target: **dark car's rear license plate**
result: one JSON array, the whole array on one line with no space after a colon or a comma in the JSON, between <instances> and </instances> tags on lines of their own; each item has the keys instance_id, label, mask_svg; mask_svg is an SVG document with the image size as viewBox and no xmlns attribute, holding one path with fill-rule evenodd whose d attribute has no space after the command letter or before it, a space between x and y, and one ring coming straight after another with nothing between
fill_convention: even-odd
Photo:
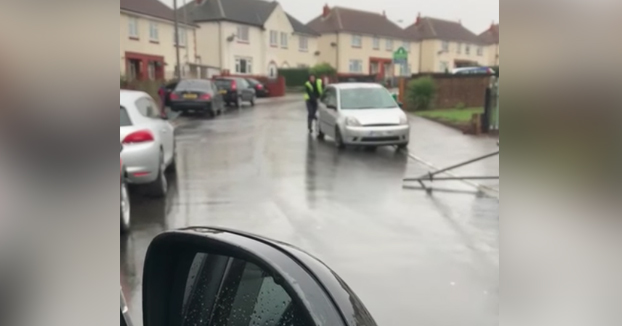
<instances>
[{"instance_id":1,"label":"dark car's rear license plate","mask_svg":"<svg viewBox=\"0 0 622 326\"><path fill-rule=\"evenodd\" d=\"M196 99L199 97L195 94L186 94L182 97L184 97L184 99Z\"/></svg>"}]
</instances>

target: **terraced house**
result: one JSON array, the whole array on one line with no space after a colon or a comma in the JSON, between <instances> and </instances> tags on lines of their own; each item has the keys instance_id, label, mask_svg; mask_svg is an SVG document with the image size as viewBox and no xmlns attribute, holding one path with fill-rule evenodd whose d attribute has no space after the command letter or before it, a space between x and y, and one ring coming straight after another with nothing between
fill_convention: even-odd
<instances>
[{"instance_id":1,"label":"terraced house","mask_svg":"<svg viewBox=\"0 0 622 326\"><path fill-rule=\"evenodd\" d=\"M490 63L489 53L486 49L486 43L478 36L466 28L459 22L450 21L427 17L422 17L419 15L414 23L405 29L410 38L420 44L419 52L420 51L418 64L421 72L435 72L439 73L450 71L455 68L473 66L484 66Z\"/></svg>"},{"instance_id":2,"label":"terraced house","mask_svg":"<svg viewBox=\"0 0 622 326\"><path fill-rule=\"evenodd\" d=\"M158 0L120 0L120 73L130 80L137 79L170 79L175 75L176 59L176 49L174 27L174 11ZM179 27L180 62L182 66L182 73L188 73L189 65L196 62L196 53L194 43L197 25L181 23Z\"/></svg>"},{"instance_id":3,"label":"terraced house","mask_svg":"<svg viewBox=\"0 0 622 326\"><path fill-rule=\"evenodd\" d=\"M245 75L261 75L276 76L278 68L312 66L316 64L318 57L317 48L318 34L314 31L284 11L280 4L275 1L270 2L258 0L197 0L180 9L181 16L188 15L190 21L200 27L197 31L197 49L198 55L204 64L216 66L232 74Z\"/></svg>"},{"instance_id":4,"label":"terraced house","mask_svg":"<svg viewBox=\"0 0 622 326\"><path fill-rule=\"evenodd\" d=\"M499 32L499 24L494 24L494 21L488 30L485 31L479 35L479 38L482 43L485 44L485 51L487 52L488 62L487 64L491 66L499 66L499 39L500 41Z\"/></svg>"},{"instance_id":5,"label":"terraced house","mask_svg":"<svg viewBox=\"0 0 622 326\"><path fill-rule=\"evenodd\" d=\"M337 69L338 73L343 76L354 75L377 75L379 79L386 79L396 76L418 72L419 54L419 45L412 42L411 37L401 28L386 17L385 13L376 13L340 7L331 7L324 5L321 15L306 24L321 35L318 45L319 57L320 61L328 63ZM392 64L393 54L399 47L404 47L408 52L408 63L404 65L396 65Z\"/></svg>"}]
</instances>

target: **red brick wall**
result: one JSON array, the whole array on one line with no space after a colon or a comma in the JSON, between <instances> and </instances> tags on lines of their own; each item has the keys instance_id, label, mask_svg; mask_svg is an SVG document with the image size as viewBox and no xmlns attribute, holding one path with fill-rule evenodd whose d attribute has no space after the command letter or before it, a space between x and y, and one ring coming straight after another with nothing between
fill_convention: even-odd
<instances>
[{"instance_id":1,"label":"red brick wall","mask_svg":"<svg viewBox=\"0 0 622 326\"><path fill-rule=\"evenodd\" d=\"M462 103L466 107L483 107L485 103L485 92L491 81L491 76L485 75L461 75L439 74L418 74L405 81L404 86L406 87L409 81L424 76L429 76L434 79L437 89L436 97L433 102L432 108L442 109L443 108L453 108ZM400 89L400 94L406 94L407 90Z\"/></svg>"}]
</instances>

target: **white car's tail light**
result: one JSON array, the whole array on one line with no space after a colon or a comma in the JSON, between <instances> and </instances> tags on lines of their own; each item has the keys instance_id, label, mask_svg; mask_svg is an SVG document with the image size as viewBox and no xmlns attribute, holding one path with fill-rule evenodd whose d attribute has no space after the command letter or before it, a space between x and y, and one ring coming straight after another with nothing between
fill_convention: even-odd
<instances>
[{"instance_id":1,"label":"white car's tail light","mask_svg":"<svg viewBox=\"0 0 622 326\"><path fill-rule=\"evenodd\" d=\"M132 133L126 136L123 141L124 144L141 143L150 142L154 141L154 138L152 133L148 130L141 130Z\"/></svg>"}]
</instances>

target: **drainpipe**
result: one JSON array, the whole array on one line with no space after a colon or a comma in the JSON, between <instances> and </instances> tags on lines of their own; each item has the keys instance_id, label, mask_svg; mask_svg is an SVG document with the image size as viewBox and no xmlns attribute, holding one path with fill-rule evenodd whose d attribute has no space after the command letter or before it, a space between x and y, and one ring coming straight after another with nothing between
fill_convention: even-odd
<instances>
[{"instance_id":1,"label":"drainpipe","mask_svg":"<svg viewBox=\"0 0 622 326\"><path fill-rule=\"evenodd\" d=\"M337 75L339 75L340 71L339 69L340 65L340 63L339 58L340 60L339 51L339 34L337 31L336 36L336 67Z\"/></svg>"},{"instance_id":2,"label":"drainpipe","mask_svg":"<svg viewBox=\"0 0 622 326\"><path fill-rule=\"evenodd\" d=\"M418 72L419 74L422 73L422 54L423 44L423 40L421 40L421 42L419 44L419 67Z\"/></svg>"},{"instance_id":3,"label":"drainpipe","mask_svg":"<svg viewBox=\"0 0 622 326\"><path fill-rule=\"evenodd\" d=\"M220 21L218 22L219 38L218 46L219 52L219 64L221 72L222 74L223 66L223 52L222 33L222 22Z\"/></svg>"}]
</instances>

